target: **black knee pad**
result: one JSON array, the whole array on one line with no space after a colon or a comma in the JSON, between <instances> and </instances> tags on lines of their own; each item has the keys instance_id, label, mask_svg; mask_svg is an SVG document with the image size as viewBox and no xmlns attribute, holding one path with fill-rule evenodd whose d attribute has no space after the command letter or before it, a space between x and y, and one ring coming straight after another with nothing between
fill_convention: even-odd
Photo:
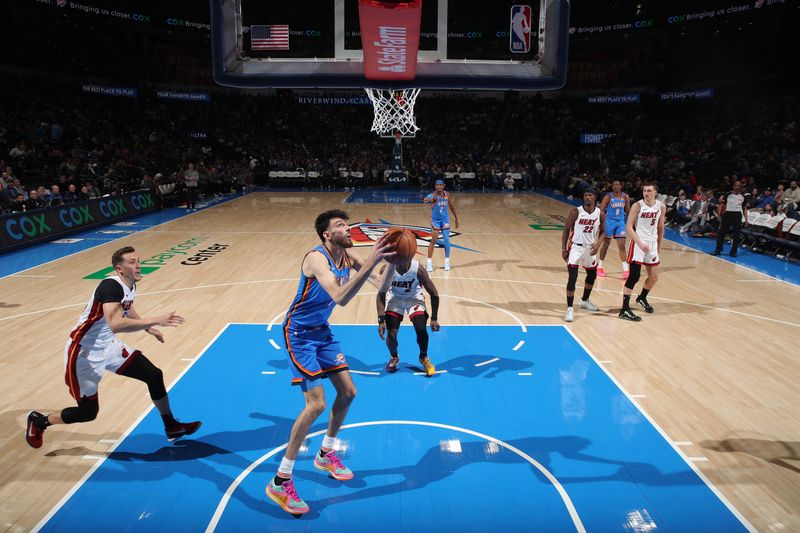
<instances>
[{"instance_id":1,"label":"black knee pad","mask_svg":"<svg viewBox=\"0 0 800 533\"><path fill-rule=\"evenodd\" d=\"M629 276L625 283L625 287L629 289L633 289L635 285L639 280L641 275L641 264L635 263L631 263L630 266Z\"/></svg>"},{"instance_id":2,"label":"black knee pad","mask_svg":"<svg viewBox=\"0 0 800 533\"><path fill-rule=\"evenodd\" d=\"M597 277L597 271L596 267L591 269L587 269L586 274L585 285L593 285Z\"/></svg>"},{"instance_id":3,"label":"black knee pad","mask_svg":"<svg viewBox=\"0 0 800 533\"><path fill-rule=\"evenodd\" d=\"M164 383L163 372L150 361L144 355L137 351L130 355L135 358L122 372L117 372L121 375L142 381L146 383L148 387L151 399L155 401L159 400L165 397L167 393Z\"/></svg>"},{"instance_id":4,"label":"black knee pad","mask_svg":"<svg viewBox=\"0 0 800 533\"><path fill-rule=\"evenodd\" d=\"M99 409L99 403L97 395L90 397L84 397L79 400L77 407L72 407L62 410L61 417L65 424L88 422L96 419Z\"/></svg>"},{"instance_id":5,"label":"black knee pad","mask_svg":"<svg viewBox=\"0 0 800 533\"><path fill-rule=\"evenodd\" d=\"M568 276L567 291L574 291L575 289L578 276L578 266L568 266Z\"/></svg>"}]
</instances>

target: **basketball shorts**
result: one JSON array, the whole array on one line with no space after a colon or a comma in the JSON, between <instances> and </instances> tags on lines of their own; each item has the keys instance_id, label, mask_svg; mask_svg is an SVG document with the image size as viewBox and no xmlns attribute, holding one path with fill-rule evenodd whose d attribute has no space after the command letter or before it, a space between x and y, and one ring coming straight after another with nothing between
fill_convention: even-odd
<instances>
[{"instance_id":1,"label":"basketball shorts","mask_svg":"<svg viewBox=\"0 0 800 533\"><path fill-rule=\"evenodd\" d=\"M317 328L307 329L291 329L284 327L284 342L287 349L292 377L292 385L299 385L303 391L322 385L321 379L338 372L348 370L348 366L340 344L333 336L329 326L322 326Z\"/></svg>"},{"instance_id":2,"label":"basketball shorts","mask_svg":"<svg viewBox=\"0 0 800 533\"><path fill-rule=\"evenodd\" d=\"M592 269L597 267L596 255L590 254L591 244L582 244L572 243L569 248L568 263L569 266L582 266L586 269Z\"/></svg>"},{"instance_id":3,"label":"basketball shorts","mask_svg":"<svg viewBox=\"0 0 800 533\"><path fill-rule=\"evenodd\" d=\"M104 371L120 374L141 352L132 348L116 338L104 347L94 347L87 349L69 339L65 348L65 380L71 394L75 400L79 400L83 397L91 397L97 394L98 386Z\"/></svg>"},{"instance_id":4,"label":"basketball shorts","mask_svg":"<svg viewBox=\"0 0 800 533\"><path fill-rule=\"evenodd\" d=\"M634 263L648 265L657 265L660 263L660 259L657 240L643 240L649 247L649 251L645 252L633 241L630 242L628 257L628 263Z\"/></svg>"},{"instance_id":5,"label":"basketball shorts","mask_svg":"<svg viewBox=\"0 0 800 533\"><path fill-rule=\"evenodd\" d=\"M385 311L387 315L395 316L402 319L405 314L408 314L410 320L420 315L427 315L424 301L416 300L404 301L402 300L392 299L387 302Z\"/></svg>"},{"instance_id":6,"label":"basketball shorts","mask_svg":"<svg viewBox=\"0 0 800 533\"><path fill-rule=\"evenodd\" d=\"M432 229L439 231L446 229L450 229L449 217L443 217L445 218L437 217L433 217L431 225Z\"/></svg>"},{"instance_id":7,"label":"basketball shorts","mask_svg":"<svg viewBox=\"0 0 800 533\"><path fill-rule=\"evenodd\" d=\"M605 230L605 234L606 238L626 238L626 224L624 220L606 220Z\"/></svg>"}]
</instances>

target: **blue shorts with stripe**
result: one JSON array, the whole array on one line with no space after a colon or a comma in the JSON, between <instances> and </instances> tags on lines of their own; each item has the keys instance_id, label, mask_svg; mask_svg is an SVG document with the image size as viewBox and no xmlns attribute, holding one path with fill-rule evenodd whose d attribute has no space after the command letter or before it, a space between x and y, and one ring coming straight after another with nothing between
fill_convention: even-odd
<instances>
[{"instance_id":1,"label":"blue shorts with stripe","mask_svg":"<svg viewBox=\"0 0 800 533\"><path fill-rule=\"evenodd\" d=\"M432 229L439 230L450 229L450 224L449 217L432 217Z\"/></svg>"},{"instance_id":2,"label":"blue shorts with stripe","mask_svg":"<svg viewBox=\"0 0 800 533\"><path fill-rule=\"evenodd\" d=\"M288 353L290 367L292 374L292 385L299 385L303 391L322 385L321 379L331 374L343 371L349 368L340 344L334 337L328 325L307 329L301 329L287 328L284 324L283 331L284 342Z\"/></svg>"},{"instance_id":3,"label":"blue shorts with stripe","mask_svg":"<svg viewBox=\"0 0 800 533\"><path fill-rule=\"evenodd\" d=\"M626 237L626 224L624 220L607 219L605 223L605 234L606 238L622 238Z\"/></svg>"}]
</instances>

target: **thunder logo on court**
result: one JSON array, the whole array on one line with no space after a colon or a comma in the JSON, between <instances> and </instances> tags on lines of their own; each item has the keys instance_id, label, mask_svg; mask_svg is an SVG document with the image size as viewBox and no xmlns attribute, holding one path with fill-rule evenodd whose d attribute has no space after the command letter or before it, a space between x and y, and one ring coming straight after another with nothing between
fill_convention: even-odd
<instances>
[{"instance_id":1,"label":"thunder logo on court","mask_svg":"<svg viewBox=\"0 0 800 533\"><path fill-rule=\"evenodd\" d=\"M373 223L368 219L363 222L358 222L350 225L351 237L354 246L358 246L362 247L371 246L389 229L399 227L408 229L413 233L416 238L418 248L423 247L428 247L430 243L431 235L430 227L395 224L383 221L379 223ZM455 248L480 253L479 251L459 245L451 244ZM457 231L451 230L450 236L452 239L462 234ZM437 246L443 246L437 243Z\"/></svg>"}]
</instances>

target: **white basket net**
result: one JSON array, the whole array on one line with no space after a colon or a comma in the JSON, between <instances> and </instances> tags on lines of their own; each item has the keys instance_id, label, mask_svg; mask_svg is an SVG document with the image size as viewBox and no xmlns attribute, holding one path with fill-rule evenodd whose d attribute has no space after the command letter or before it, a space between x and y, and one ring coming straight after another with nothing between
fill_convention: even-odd
<instances>
[{"instance_id":1,"label":"white basket net","mask_svg":"<svg viewBox=\"0 0 800 533\"><path fill-rule=\"evenodd\" d=\"M391 134L396 131L400 132L403 136L413 136L420 128L416 127L414 112L414 104L421 89L410 89L394 90L365 88L366 93L372 102L374 110L374 119L371 130L381 135Z\"/></svg>"}]
</instances>

